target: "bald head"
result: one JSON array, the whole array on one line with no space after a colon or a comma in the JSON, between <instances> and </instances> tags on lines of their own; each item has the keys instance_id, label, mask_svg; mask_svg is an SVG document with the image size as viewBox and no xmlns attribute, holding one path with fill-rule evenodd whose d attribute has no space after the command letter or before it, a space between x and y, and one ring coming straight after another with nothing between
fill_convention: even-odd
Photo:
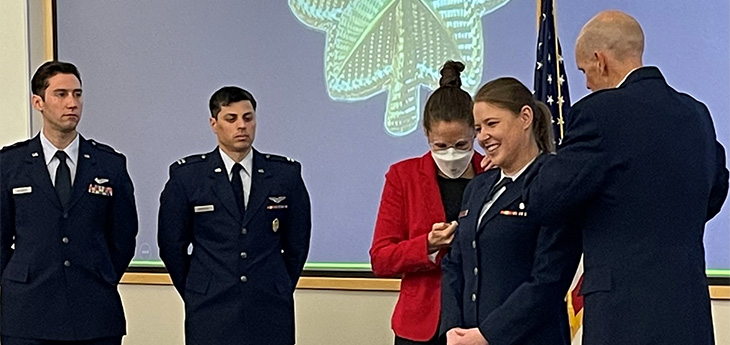
<instances>
[{"instance_id":1,"label":"bald head","mask_svg":"<svg viewBox=\"0 0 730 345\"><path fill-rule=\"evenodd\" d=\"M576 59L580 69L585 73L587 78L593 80L587 80L587 87L594 91L615 86L632 70L642 66L642 58L644 47L644 35L640 25L634 18L623 12L613 10L602 12L595 16L582 28L577 40L575 49Z\"/></svg>"},{"instance_id":2,"label":"bald head","mask_svg":"<svg viewBox=\"0 0 730 345\"><path fill-rule=\"evenodd\" d=\"M580 51L581 54L592 54L595 50L600 50L608 52L612 54L614 58L620 61L635 60L641 61L644 48L644 35L640 25L634 18L623 12L613 10L601 12L589 21L582 29L578 37L576 45L576 52Z\"/></svg>"}]
</instances>

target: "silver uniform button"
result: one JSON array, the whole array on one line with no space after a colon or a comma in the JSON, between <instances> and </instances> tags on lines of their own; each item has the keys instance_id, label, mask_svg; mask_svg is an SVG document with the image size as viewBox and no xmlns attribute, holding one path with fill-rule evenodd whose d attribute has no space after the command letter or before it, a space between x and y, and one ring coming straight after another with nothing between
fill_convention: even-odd
<instances>
[{"instance_id":1,"label":"silver uniform button","mask_svg":"<svg viewBox=\"0 0 730 345\"><path fill-rule=\"evenodd\" d=\"M242 259L246 259L247 258L247 254L246 252L242 252L241 251L240 256Z\"/></svg>"},{"instance_id":2,"label":"silver uniform button","mask_svg":"<svg viewBox=\"0 0 730 345\"><path fill-rule=\"evenodd\" d=\"M474 241L476 240L472 241L472 248L475 249L476 249L476 241Z\"/></svg>"},{"instance_id":3,"label":"silver uniform button","mask_svg":"<svg viewBox=\"0 0 730 345\"><path fill-rule=\"evenodd\" d=\"M247 277L244 275L240 277L240 281L245 283L246 281L247 283Z\"/></svg>"},{"instance_id":4,"label":"silver uniform button","mask_svg":"<svg viewBox=\"0 0 730 345\"><path fill-rule=\"evenodd\" d=\"M246 228L242 228L241 232L244 236L245 235L247 234L247 230Z\"/></svg>"},{"instance_id":5,"label":"silver uniform button","mask_svg":"<svg viewBox=\"0 0 730 345\"><path fill-rule=\"evenodd\" d=\"M67 244L69 243L69 238L67 237L63 237L62 239L62 243Z\"/></svg>"},{"instance_id":6,"label":"silver uniform button","mask_svg":"<svg viewBox=\"0 0 730 345\"><path fill-rule=\"evenodd\" d=\"M478 269L476 266L473 271L475 276L478 274Z\"/></svg>"},{"instance_id":7,"label":"silver uniform button","mask_svg":"<svg viewBox=\"0 0 730 345\"><path fill-rule=\"evenodd\" d=\"M71 262L69 260L65 260L63 264L65 265L63 266L69 267L71 266Z\"/></svg>"},{"instance_id":8,"label":"silver uniform button","mask_svg":"<svg viewBox=\"0 0 730 345\"><path fill-rule=\"evenodd\" d=\"M475 302L477 297L477 296L476 294L472 294L471 298L472 302Z\"/></svg>"}]
</instances>

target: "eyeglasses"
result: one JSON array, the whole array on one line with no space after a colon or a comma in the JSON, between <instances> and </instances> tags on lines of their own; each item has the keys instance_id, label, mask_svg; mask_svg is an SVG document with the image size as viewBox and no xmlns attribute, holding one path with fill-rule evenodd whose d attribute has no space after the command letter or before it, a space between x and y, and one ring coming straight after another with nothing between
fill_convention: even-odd
<instances>
[{"instance_id":1,"label":"eyeglasses","mask_svg":"<svg viewBox=\"0 0 730 345\"><path fill-rule=\"evenodd\" d=\"M448 149L452 147L457 150L468 150L472 149L473 140L462 139L453 144L449 144L442 142L428 142L432 150L437 151L444 150Z\"/></svg>"}]
</instances>

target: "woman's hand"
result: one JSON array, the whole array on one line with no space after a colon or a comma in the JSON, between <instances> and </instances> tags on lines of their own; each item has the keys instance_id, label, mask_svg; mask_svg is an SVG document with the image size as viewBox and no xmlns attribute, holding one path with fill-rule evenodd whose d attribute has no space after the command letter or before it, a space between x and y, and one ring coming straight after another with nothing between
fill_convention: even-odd
<instances>
[{"instance_id":1,"label":"woman's hand","mask_svg":"<svg viewBox=\"0 0 730 345\"><path fill-rule=\"evenodd\" d=\"M482 168L486 171L497 167L492 161L489 155L485 154L480 164Z\"/></svg>"},{"instance_id":2,"label":"woman's hand","mask_svg":"<svg viewBox=\"0 0 730 345\"><path fill-rule=\"evenodd\" d=\"M449 223L440 222L433 224L431 230L428 235L428 250L429 254L435 252L444 247L449 247L454 237L454 233L457 226L459 222L453 221Z\"/></svg>"},{"instance_id":3,"label":"woman's hand","mask_svg":"<svg viewBox=\"0 0 730 345\"><path fill-rule=\"evenodd\" d=\"M465 329L461 328L453 328L447 332L447 345L489 345L488 341L484 337L480 332L478 328Z\"/></svg>"}]
</instances>

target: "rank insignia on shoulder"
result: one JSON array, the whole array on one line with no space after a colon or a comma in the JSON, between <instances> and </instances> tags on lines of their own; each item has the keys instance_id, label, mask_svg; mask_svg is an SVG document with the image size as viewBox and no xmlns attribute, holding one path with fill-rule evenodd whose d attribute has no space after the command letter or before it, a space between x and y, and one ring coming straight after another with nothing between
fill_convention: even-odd
<instances>
[{"instance_id":1,"label":"rank insignia on shoulder","mask_svg":"<svg viewBox=\"0 0 730 345\"><path fill-rule=\"evenodd\" d=\"M0 148L0 152L4 152L12 149L21 147L26 146L33 140L32 138L24 141L17 142L13 144Z\"/></svg>"},{"instance_id":2,"label":"rank insignia on shoulder","mask_svg":"<svg viewBox=\"0 0 730 345\"><path fill-rule=\"evenodd\" d=\"M206 158L206 154L194 154L196 155L192 155L182 158L178 159L175 163L178 165L183 165L196 163L200 162L204 162Z\"/></svg>"},{"instance_id":3,"label":"rank insignia on shoulder","mask_svg":"<svg viewBox=\"0 0 730 345\"><path fill-rule=\"evenodd\" d=\"M276 161L286 162L291 163L295 163L296 161L295 159L278 155L270 154L264 154L265 158L269 160Z\"/></svg>"},{"instance_id":4,"label":"rank insignia on shoulder","mask_svg":"<svg viewBox=\"0 0 730 345\"><path fill-rule=\"evenodd\" d=\"M118 154L123 154L110 146L99 142L93 139L89 139L88 141L95 147L108 152Z\"/></svg>"}]
</instances>

